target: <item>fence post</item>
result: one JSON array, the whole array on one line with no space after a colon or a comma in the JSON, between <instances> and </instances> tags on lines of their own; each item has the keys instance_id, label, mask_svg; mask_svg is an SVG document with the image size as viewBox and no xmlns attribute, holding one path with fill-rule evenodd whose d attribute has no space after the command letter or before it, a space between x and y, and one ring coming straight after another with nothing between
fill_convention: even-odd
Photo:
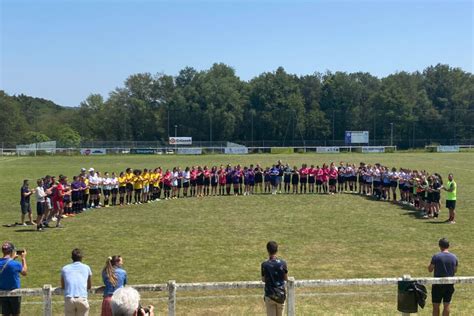
<instances>
[{"instance_id":1,"label":"fence post","mask_svg":"<svg viewBox=\"0 0 474 316\"><path fill-rule=\"evenodd\" d=\"M402 279L403 281L407 281L411 280L411 276L409 275L403 275ZM402 316L408 316L411 314L409 313L402 313Z\"/></svg>"},{"instance_id":2,"label":"fence post","mask_svg":"<svg viewBox=\"0 0 474 316\"><path fill-rule=\"evenodd\" d=\"M296 315L295 306L295 295L296 297L295 288L295 278L293 277L289 277L288 280L288 306L287 315L290 316L294 316Z\"/></svg>"},{"instance_id":3,"label":"fence post","mask_svg":"<svg viewBox=\"0 0 474 316\"><path fill-rule=\"evenodd\" d=\"M168 310L168 315L171 316L175 316L176 308L176 284L175 280L170 280L167 285L168 285Z\"/></svg>"},{"instance_id":4,"label":"fence post","mask_svg":"<svg viewBox=\"0 0 474 316\"><path fill-rule=\"evenodd\" d=\"M45 316L52 316L52 285L48 284L45 284L43 287L43 305L44 309L43 314Z\"/></svg>"}]
</instances>

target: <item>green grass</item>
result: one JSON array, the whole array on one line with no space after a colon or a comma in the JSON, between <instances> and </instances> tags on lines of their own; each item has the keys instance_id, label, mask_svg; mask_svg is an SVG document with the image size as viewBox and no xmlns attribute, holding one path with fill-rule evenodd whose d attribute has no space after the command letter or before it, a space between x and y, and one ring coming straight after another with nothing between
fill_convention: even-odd
<instances>
[{"instance_id":1,"label":"green grass","mask_svg":"<svg viewBox=\"0 0 474 316\"><path fill-rule=\"evenodd\" d=\"M221 155L179 156L29 157L22 158L12 157L0 158L0 189L3 194L0 209L0 222L4 224L19 221L19 188L24 177L32 180L47 174L64 174L72 176L82 167L94 166L97 170L120 171L127 167L144 168L233 163L269 165L279 159L292 165L319 164L330 161L379 162L389 166L417 168L441 173L445 178L452 171L458 184L458 216L456 225L437 224L441 221L419 220L414 212L389 203L373 201L356 195L257 195L253 196L196 198L164 201L146 205L94 210L64 221L65 229L37 233L30 227L0 227L0 240L11 240L19 247L27 247L28 253L29 276L22 278L22 287L40 287L46 283L59 286L59 269L70 261L70 251L77 246L85 251L85 262L93 268L93 285L101 285L100 272L108 255L119 254L123 256L131 284L164 283L171 279L182 282L258 280L260 262L266 258L265 243L272 238L281 244L280 255L288 261L290 275L298 279L397 277L407 274L414 276L430 276L426 269L432 254L437 251L437 240L445 235L451 240L452 250L460 259L459 276L474 276L473 200L474 192L474 155L470 153L398 153L400 154L276 155L227 156ZM334 314L396 314L396 287L376 287L297 289L297 315ZM260 290L245 291L197 292L178 293L178 314L208 315L244 315L265 313ZM469 314L474 308L471 295L474 289L472 285L458 285L453 303L453 314ZM145 302L156 304L160 315L166 312L165 293L144 295ZM25 315L40 314L39 298L27 298L23 307ZM94 296L92 300L92 316L100 311L100 297ZM61 314L62 300L56 296L55 313ZM429 303L421 314L428 315L431 307ZM441 220L448 218L443 206ZM217 295L237 295L217 299Z\"/></svg>"}]
</instances>

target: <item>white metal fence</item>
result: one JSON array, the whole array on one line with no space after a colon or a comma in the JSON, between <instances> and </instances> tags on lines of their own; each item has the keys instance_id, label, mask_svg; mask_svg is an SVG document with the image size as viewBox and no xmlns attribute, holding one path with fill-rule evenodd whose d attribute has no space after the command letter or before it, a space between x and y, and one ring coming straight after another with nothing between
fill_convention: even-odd
<instances>
[{"instance_id":1,"label":"white metal fence","mask_svg":"<svg viewBox=\"0 0 474 316\"><path fill-rule=\"evenodd\" d=\"M399 281L406 280L415 280L422 284L474 284L474 277L458 277L436 278L427 277L423 278L412 278L407 275L400 278L386 278L330 279L308 280L296 280L291 276L287 283L287 316L296 316L296 288L332 287L337 286L357 286L396 285ZM168 292L168 315L172 316L176 315L176 302L177 292L186 291L221 290L252 289L264 289L264 283L260 281L220 282L196 283L176 283L173 279L166 284L158 284L136 285L131 286L141 292ZM40 288L19 289L11 291L0 291L0 297L11 296L43 296L43 316L52 316L52 297L63 294L62 288L54 288L48 284ZM94 287L88 292L92 294L97 294L102 293L104 287Z\"/></svg>"}]
</instances>

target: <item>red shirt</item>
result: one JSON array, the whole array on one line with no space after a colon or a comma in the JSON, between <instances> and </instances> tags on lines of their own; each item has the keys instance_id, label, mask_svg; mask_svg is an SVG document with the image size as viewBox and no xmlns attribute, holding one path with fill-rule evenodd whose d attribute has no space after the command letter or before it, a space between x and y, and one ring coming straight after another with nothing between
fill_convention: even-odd
<instances>
[{"instance_id":1,"label":"red shirt","mask_svg":"<svg viewBox=\"0 0 474 316\"><path fill-rule=\"evenodd\" d=\"M53 200L56 201L61 201L63 200L64 192L64 186L60 183L59 182L54 190L53 188Z\"/></svg>"}]
</instances>

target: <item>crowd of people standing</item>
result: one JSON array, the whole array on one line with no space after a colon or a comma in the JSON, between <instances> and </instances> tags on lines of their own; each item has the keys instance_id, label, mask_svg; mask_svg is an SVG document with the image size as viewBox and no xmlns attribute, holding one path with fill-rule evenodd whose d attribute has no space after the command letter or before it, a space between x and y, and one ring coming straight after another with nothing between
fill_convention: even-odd
<instances>
[{"instance_id":1,"label":"crowd of people standing","mask_svg":"<svg viewBox=\"0 0 474 316\"><path fill-rule=\"evenodd\" d=\"M447 191L446 205L449 210L448 223L455 223L456 184L451 173L446 184L440 174L405 168L390 168L377 163L372 165L364 163L355 164L346 162L312 165L290 166L279 161L271 166L263 167L258 164L246 166L236 165L205 166L165 169L159 167L152 169L134 169L130 168L118 173L101 172L91 168L87 171L83 167L78 175L74 175L71 182L66 175L48 176L37 180L37 186L33 189L29 187L29 181L25 179L22 187L20 204L22 213L20 225L26 225L24 217L29 216L30 223L35 223L39 231L56 221L55 227L61 227L60 220L65 217L72 217L88 209L149 203L162 200L195 197L265 194L329 194L348 193L371 196L376 199L390 201L413 207L422 212L422 218L438 218L440 210L441 190ZM33 193L36 197L37 217L33 222L30 201L30 197Z\"/></svg>"}]
</instances>

